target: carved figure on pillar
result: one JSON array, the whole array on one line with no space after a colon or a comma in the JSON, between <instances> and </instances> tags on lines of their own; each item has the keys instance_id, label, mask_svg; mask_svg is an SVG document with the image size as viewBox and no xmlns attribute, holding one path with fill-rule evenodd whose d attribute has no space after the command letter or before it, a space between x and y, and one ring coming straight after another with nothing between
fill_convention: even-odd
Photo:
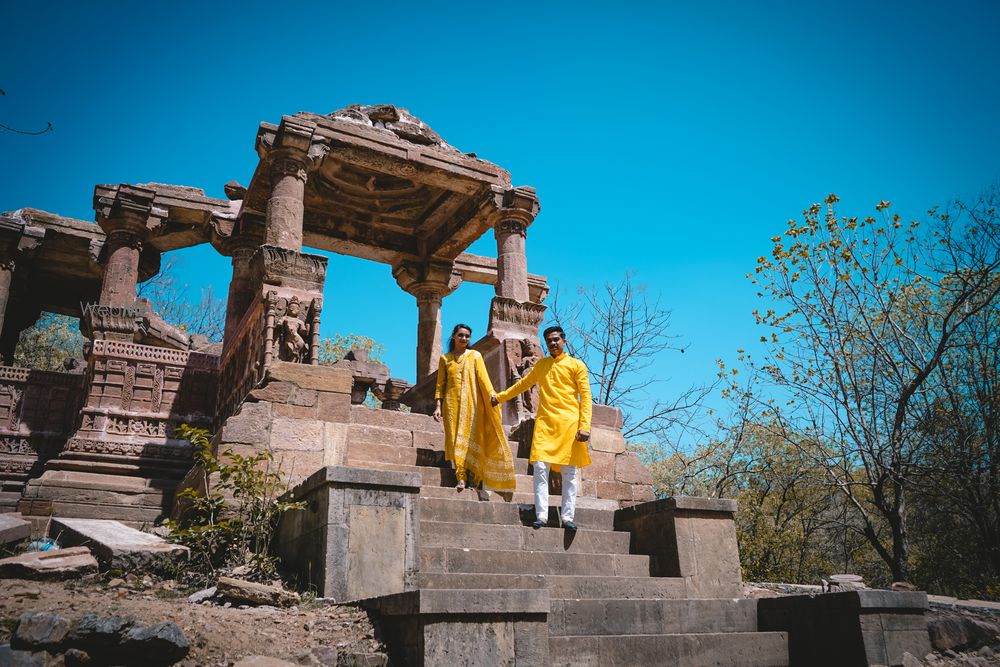
<instances>
[{"instance_id":1,"label":"carved figure on pillar","mask_svg":"<svg viewBox=\"0 0 1000 667\"><path fill-rule=\"evenodd\" d=\"M302 363L308 349L307 338L310 338L309 325L300 317L301 305L298 297L294 296L287 303L284 314L278 316L275 328L275 342L278 347L280 360Z\"/></svg>"},{"instance_id":2,"label":"carved figure on pillar","mask_svg":"<svg viewBox=\"0 0 1000 667\"><path fill-rule=\"evenodd\" d=\"M512 386L525 377L535 363L542 355L541 348L528 337L520 340L520 353L519 358L511 359L511 379L508 386ZM538 406L538 387L533 387L528 391L520 394L513 399L519 420L533 418Z\"/></svg>"}]
</instances>

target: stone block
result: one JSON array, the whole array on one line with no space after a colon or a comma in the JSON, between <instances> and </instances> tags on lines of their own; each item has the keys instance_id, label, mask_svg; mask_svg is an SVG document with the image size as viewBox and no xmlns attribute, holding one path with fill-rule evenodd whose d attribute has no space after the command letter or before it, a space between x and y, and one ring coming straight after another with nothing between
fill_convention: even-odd
<instances>
[{"instance_id":1,"label":"stone block","mask_svg":"<svg viewBox=\"0 0 1000 667\"><path fill-rule=\"evenodd\" d=\"M318 391L314 389L306 389L296 387L291 392L288 401L292 405L308 407L316 406L318 398ZM330 392L323 392L329 394Z\"/></svg>"},{"instance_id":2,"label":"stone block","mask_svg":"<svg viewBox=\"0 0 1000 667\"><path fill-rule=\"evenodd\" d=\"M592 429L589 443L591 451L597 451L618 454L626 451L626 443L624 437L620 431L596 427Z\"/></svg>"},{"instance_id":3,"label":"stone block","mask_svg":"<svg viewBox=\"0 0 1000 667\"><path fill-rule=\"evenodd\" d=\"M131 528L117 521L93 519L53 518L49 530L49 534L65 546L87 546L104 566L129 571L157 570L188 559L189 551L187 547L166 542L163 538Z\"/></svg>"},{"instance_id":4,"label":"stone block","mask_svg":"<svg viewBox=\"0 0 1000 667\"><path fill-rule=\"evenodd\" d=\"M325 423L316 419L302 419L276 415L273 419L270 435L270 446L275 455L280 451L290 450L299 451L324 451L324 430ZM274 406L277 414L277 408L286 406Z\"/></svg>"},{"instance_id":5,"label":"stone block","mask_svg":"<svg viewBox=\"0 0 1000 667\"><path fill-rule=\"evenodd\" d=\"M323 422L323 466L342 466L346 464L347 450L347 441L348 425L343 423L339 423Z\"/></svg>"},{"instance_id":6,"label":"stone block","mask_svg":"<svg viewBox=\"0 0 1000 667\"><path fill-rule=\"evenodd\" d=\"M596 497L603 499L618 500L631 500L632 496L632 485L623 482L613 481L596 481Z\"/></svg>"},{"instance_id":7,"label":"stone block","mask_svg":"<svg viewBox=\"0 0 1000 667\"><path fill-rule=\"evenodd\" d=\"M342 394L331 392L318 392L316 410L317 418L330 422L343 423L345 424L351 422L351 405L350 398Z\"/></svg>"},{"instance_id":8,"label":"stone block","mask_svg":"<svg viewBox=\"0 0 1000 667\"><path fill-rule=\"evenodd\" d=\"M70 548L47 551L32 552L0 560L0 578L34 579L39 580L56 580L74 578L98 572L98 563L87 547L70 547Z\"/></svg>"},{"instance_id":9,"label":"stone block","mask_svg":"<svg viewBox=\"0 0 1000 667\"><path fill-rule=\"evenodd\" d=\"M646 485L636 484L632 486L632 500L638 503L649 502L654 501L656 498L652 485Z\"/></svg>"},{"instance_id":10,"label":"stone block","mask_svg":"<svg viewBox=\"0 0 1000 667\"><path fill-rule=\"evenodd\" d=\"M591 460L591 464L582 469L583 475L586 479L590 479L600 481L615 481L615 466L616 456L611 453L595 450L590 452Z\"/></svg>"},{"instance_id":11,"label":"stone block","mask_svg":"<svg viewBox=\"0 0 1000 667\"><path fill-rule=\"evenodd\" d=\"M309 389L346 394L350 395L353 379L351 371L330 366L301 364L288 362L276 361L267 369L266 376L267 381L276 381L287 382L303 389Z\"/></svg>"},{"instance_id":12,"label":"stone block","mask_svg":"<svg viewBox=\"0 0 1000 667\"><path fill-rule=\"evenodd\" d=\"M306 502L307 510L283 515L278 530L278 549L284 563L317 588L318 595L343 602L407 590L413 586L418 564L417 548L419 536L417 513L417 496L421 481L420 474L359 468L326 466L320 469L288 494L289 499Z\"/></svg>"},{"instance_id":13,"label":"stone block","mask_svg":"<svg viewBox=\"0 0 1000 667\"><path fill-rule=\"evenodd\" d=\"M652 479L648 469L642 464L638 457L634 452L626 451L616 455L615 470L615 480L629 484L641 484L648 485L652 484Z\"/></svg>"},{"instance_id":14,"label":"stone block","mask_svg":"<svg viewBox=\"0 0 1000 667\"><path fill-rule=\"evenodd\" d=\"M621 410L615 407L601 404L594 403L592 406L592 427L604 427L608 429L620 431L623 425L623 419Z\"/></svg>"},{"instance_id":15,"label":"stone block","mask_svg":"<svg viewBox=\"0 0 1000 667\"><path fill-rule=\"evenodd\" d=\"M409 413L369 408L365 406L356 405L351 408L351 423L382 427L436 433L443 435L443 427L441 423L434 420L432 416L415 413Z\"/></svg>"},{"instance_id":16,"label":"stone block","mask_svg":"<svg viewBox=\"0 0 1000 667\"><path fill-rule=\"evenodd\" d=\"M248 400L255 401L267 401L277 403L287 403L293 390L296 386L287 382L272 381L261 387L255 388L250 391Z\"/></svg>"},{"instance_id":17,"label":"stone block","mask_svg":"<svg viewBox=\"0 0 1000 667\"><path fill-rule=\"evenodd\" d=\"M352 444L357 443L368 443L382 445L388 445L400 447L412 447L413 441L412 431L406 430L360 424L350 424L348 432L348 442Z\"/></svg>"},{"instance_id":18,"label":"stone block","mask_svg":"<svg viewBox=\"0 0 1000 667\"><path fill-rule=\"evenodd\" d=\"M293 405L289 403L276 403L272 405L272 410L275 417L283 417L297 419L316 419L318 416L318 410L316 406L309 406Z\"/></svg>"},{"instance_id":19,"label":"stone block","mask_svg":"<svg viewBox=\"0 0 1000 667\"><path fill-rule=\"evenodd\" d=\"M27 520L17 513L0 513L0 544L9 544L29 538L31 533L31 523Z\"/></svg>"},{"instance_id":20,"label":"stone block","mask_svg":"<svg viewBox=\"0 0 1000 667\"><path fill-rule=\"evenodd\" d=\"M221 443L235 443L262 446L266 446L269 441L269 433L272 419L271 404L266 402L258 403L251 403L247 402L242 405L238 413L226 419L221 430L220 439Z\"/></svg>"},{"instance_id":21,"label":"stone block","mask_svg":"<svg viewBox=\"0 0 1000 667\"><path fill-rule=\"evenodd\" d=\"M442 452L444 451L444 436L442 432L412 431L413 445L416 448L432 450Z\"/></svg>"}]
</instances>

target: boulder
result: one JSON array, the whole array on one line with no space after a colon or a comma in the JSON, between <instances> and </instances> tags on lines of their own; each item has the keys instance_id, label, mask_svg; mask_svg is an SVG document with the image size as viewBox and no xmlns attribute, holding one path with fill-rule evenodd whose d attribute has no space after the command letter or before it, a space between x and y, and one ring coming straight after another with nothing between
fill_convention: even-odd
<instances>
[{"instance_id":1,"label":"boulder","mask_svg":"<svg viewBox=\"0 0 1000 667\"><path fill-rule=\"evenodd\" d=\"M288 606L299 602L298 594L276 586L272 586L228 577L220 577L217 583L217 595L233 602L255 605Z\"/></svg>"},{"instance_id":2,"label":"boulder","mask_svg":"<svg viewBox=\"0 0 1000 667\"><path fill-rule=\"evenodd\" d=\"M70 548L32 552L0 560L0 578L12 578L45 580L49 579L56 580L76 577L97 572L99 564L87 547L74 547Z\"/></svg>"},{"instance_id":3,"label":"boulder","mask_svg":"<svg viewBox=\"0 0 1000 667\"><path fill-rule=\"evenodd\" d=\"M32 651L46 650L55 653L57 648L64 642L71 629L71 622L67 619L51 612L25 612L21 616L11 641L11 646L16 649Z\"/></svg>"},{"instance_id":4,"label":"boulder","mask_svg":"<svg viewBox=\"0 0 1000 667\"><path fill-rule=\"evenodd\" d=\"M928 619L928 630L932 647L937 651L942 652L951 650L960 651L977 648L995 643L1000 635L1000 626L981 620L963 616L942 616Z\"/></svg>"},{"instance_id":5,"label":"boulder","mask_svg":"<svg viewBox=\"0 0 1000 667\"><path fill-rule=\"evenodd\" d=\"M0 664L4 667L45 667L49 657L47 653L43 652L32 653L27 651L15 650L8 645L0 645Z\"/></svg>"},{"instance_id":6,"label":"boulder","mask_svg":"<svg viewBox=\"0 0 1000 667\"><path fill-rule=\"evenodd\" d=\"M117 654L124 664L139 664L155 666L164 665L171 665L183 659L189 651L189 645L180 627L173 622L166 622L147 627L134 626L125 633Z\"/></svg>"}]
</instances>

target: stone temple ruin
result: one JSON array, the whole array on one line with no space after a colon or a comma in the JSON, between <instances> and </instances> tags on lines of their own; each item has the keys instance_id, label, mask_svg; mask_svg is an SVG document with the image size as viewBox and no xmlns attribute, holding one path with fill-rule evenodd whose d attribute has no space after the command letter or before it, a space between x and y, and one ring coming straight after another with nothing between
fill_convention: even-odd
<instances>
[{"instance_id":1,"label":"stone temple ruin","mask_svg":"<svg viewBox=\"0 0 1000 667\"><path fill-rule=\"evenodd\" d=\"M525 236L541 207L533 187L513 187L508 171L447 144L421 120L392 105L354 106L326 115L300 113L260 125L255 143L259 161L248 186L226 185L227 200L208 197L198 188L149 183L96 186L93 201L97 225L28 208L0 215L0 356L10 365L19 335L45 311L75 316L89 341L83 363L62 373L0 366L0 509L35 517L114 519L136 526L150 525L170 514L175 494L192 467L190 444L173 436L179 423L209 428L217 446L245 453L268 447L307 510L288 514L279 529L279 553L322 596L342 602L361 601L379 619L396 660L410 664L646 664L781 665L793 660L804 615L776 605L766 616L755 600L742 598L733 501L701 498L655 499L648 470L625 445L618 410L595 404L591 445L593 464L583 470L577 533L527 527L533 516L528 448L535 400L530 396L503 405L518 474L514 502L477 502L474 492L456 493L453 471L442 465L442 427L432 419L434 376L442 342L441 301L464 282L494 284L487 334L473 345L483 354L497 390L513 384L542 353L537 336L545 312L546 278L528 273ZM402 380L358 352L332 365L319 365L319 323L338 314L322 309L327 259L303 251L304 246L386 263L400 287L416 300L416 378ZM207 242L232 261L223 343L214 347L173 327L135 296L137 284L157 273L162 253ZM835 633L855 664L898 663L903 650L926 654L922 592L863 597L846 599ZM464 252L491 229L498 245L495 259ZM370 392L381 402L381 410L364 405ZM553 475L553 502L558 503L558 475Z\"/></svg>"}]
</instances>

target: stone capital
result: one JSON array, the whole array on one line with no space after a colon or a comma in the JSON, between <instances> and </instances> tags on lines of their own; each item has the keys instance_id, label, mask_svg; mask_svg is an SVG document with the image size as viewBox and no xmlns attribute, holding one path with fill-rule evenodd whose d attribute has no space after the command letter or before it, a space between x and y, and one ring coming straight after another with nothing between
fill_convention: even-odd
<instances>
[{"instance_id":1,"label":"stone capital","mask_svg":"<svg viewBox=\"0 0 1000 667\"><path fill-rule=\"evenodd\" d=\"M446 296L456 289L461 282L460 274L454 273L452 262L427 261L429 262L406 262L398 264L393 267L393 276L402 289L416 297L419 302L436 298L439 302L442 297Z\"/></svg>"},{"instance_id":2,"label":"stone capital","mask_svg":"<svg viewBox=\"0 0 1000 667\"><path fill-rule=\"evenodd\" d=\"M169 212L164 208L155 204L155 191L138 186L122 184L113 188L99 185L95 188L94 207L98 224L110 238L113 232L120 230L127 230L140 236L140 240L146 240L149 234L163 226Z\"/></svg>"},{"instance_id":3,"label":"stone capital","mask_svg":"<svg viewBox=\"0 0 1000 667\"><path fill-rule=\"evenodd\" d=\"M494 200L497 210L493 217L495 233L499 235L503 233L517 233L523 236L528 226L530 226L540 211L540 204L534 188L529 186L523 186L512 189L494 192Z\"/></svg>"},{"instance_id":4,"label":"stone capital","mask_svg":"<svg viewBox=\"0 0 1000 667\"><path fill-rule=\"evenodd\" d=\"M305 153L297 150L282 149L271 153L269 160L269 174L273 183L286 176L292 176L302 182L306 182L309 161Z\"/></svg>"}]
</instances>

